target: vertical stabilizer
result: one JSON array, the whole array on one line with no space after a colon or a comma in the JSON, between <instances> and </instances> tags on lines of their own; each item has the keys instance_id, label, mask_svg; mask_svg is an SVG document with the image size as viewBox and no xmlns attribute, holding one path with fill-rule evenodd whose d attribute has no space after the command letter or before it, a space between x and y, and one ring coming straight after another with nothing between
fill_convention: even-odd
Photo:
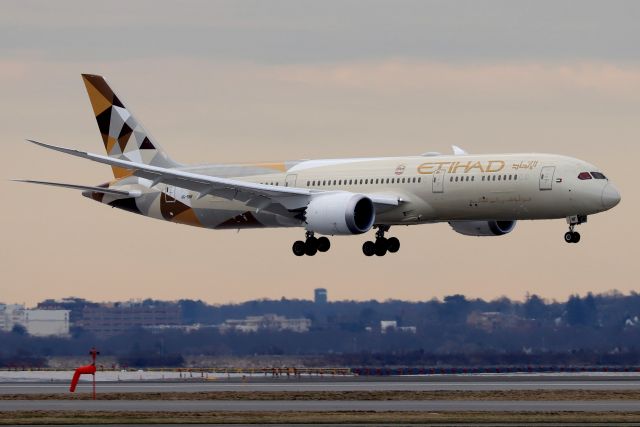
<instances>
[{"instance_id":1,"label":"vertical stabilizer","mask_svg":"<svg viewBox=\"0 0 640 427\"><path fill-rule=\"evenodd\" d=\"M139 122L127 108L110 87L103 77L96 75L84 74L82 75L108 156L120 159L162 167L173 167L178 166L151 137ZM130 175L130 171L113 166L114 177L120 178Z\"/></svg>"}]
</instances>

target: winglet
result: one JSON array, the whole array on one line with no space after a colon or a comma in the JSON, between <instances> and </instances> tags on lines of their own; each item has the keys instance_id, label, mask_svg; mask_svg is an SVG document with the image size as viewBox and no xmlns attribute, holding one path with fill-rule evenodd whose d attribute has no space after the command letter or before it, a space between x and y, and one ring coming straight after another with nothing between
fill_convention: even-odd
<instances>
[{"instance_id":1,"label":"winglet","mask_svg":"<svg viewBox=\"0 0 640 427\"><path fill-rule=\"evenodd\" d=\"M33 140L29 139L26 139L27 142L46 148L64 153L69 154L80 157L86 157L87 153L82 151L61 147L56 146Z\"/></svg>"},{"instance_id":2,"label":"winglet","mask_svg":"<svg viewBox=\"0 0 640 427\"><path fill-rule=\"evenodd\" d=\"M453 154L457 156L468 155L469 153L465 150L455 145L452 145Z\"/></svg>"}]
</instances>

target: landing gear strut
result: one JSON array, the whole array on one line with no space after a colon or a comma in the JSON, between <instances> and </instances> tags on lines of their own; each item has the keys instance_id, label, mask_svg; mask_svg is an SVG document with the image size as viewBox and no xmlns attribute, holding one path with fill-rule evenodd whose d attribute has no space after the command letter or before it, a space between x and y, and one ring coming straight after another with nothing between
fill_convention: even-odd
<instances>
[{"instance_id":1,"label":"landing gear strut","mask_svg":"<svg viewBox=\"0 0 640 427\"><path fill-rule=\"evenodd\" d=\"M579 243L581 236L577 231L574 231L575 227L580 224L585 223L587 219L586 215L575 215L573 216L567 217L567 222L569 225L569 231L564 235L564 239L566 243Z\"/></svg>"},{"instance_id":2,"label":"landing gear strut","mask_svg":"<svg viewBox=\"0 0 640 427\"><path fill-rule=\"evenodd\" d=\"M400 241L396 237L386 238L383 235L388 231L390 227L386 225L380 225L376 234L376 238L375 242L369 241L364 242L362 249L365 256L384 256L387 252L394 253L398 251L400 247Z\"/></svg>"},{"instance_id":3,"label":"landing gear strut","mask_svg":"<svg viewBox=\"0 0 640 427\"><path fill-rule=\"evenodd\" d=\"M313 232L307 230L306 235L306 240L304 241L299 240L293 243L292 250L295 256L301 256L305 255L309 256L314 256L318 252L327 252L330 248L330 240L326 237L323 236L318 238L315 237Z\"/></svg>"}]
</instances>

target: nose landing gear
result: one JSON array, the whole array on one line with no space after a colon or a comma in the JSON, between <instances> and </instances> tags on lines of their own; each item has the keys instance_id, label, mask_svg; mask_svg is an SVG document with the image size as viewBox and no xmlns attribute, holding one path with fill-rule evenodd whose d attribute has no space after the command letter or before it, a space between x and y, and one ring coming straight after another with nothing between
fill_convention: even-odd
<instances>
[{"instance_id":1,"label":"nose landing gear","mask_svg":"<svg viewBox=\"0 0 640 427\"><path fill-rule=\"evenodd\" d=\"M578 225L587 222L587 215L575 215L573 216L567 217L567 222L569 225L569 231L565 233L564 237L565 243L578 243L581 237L579 233L573 229Z\"/></svg>"},{"instance_id":2,"label":"nose landing gear","mask_svg":"<svg viewBox=\"0 0 640 427\"><path fill-rule=\"evenodd\" d=\"M369 241L364 242L362 249L365 256L384 256L387 252L394 253L398 251L400 247L400 241L396 237L386 238L384 237L384 233L388 231L390 227L388 226L378 226L378 230L376 233L376 238L375 242Z\"/></svg>"},{"instance_id":3,"label":"nose landing gear","mask_svg":"<svg viewBox=\"0 0 640 427\"><path fill-rule=\"evenodd\" d=\"M572 232L573 227L570 227L570 231L566 232L564 236L564 238L565 242L570 243L577 243L579 242L581 237L579 232L573 231Z\"/></svg>"},{"instance_id":4,"label":"nose landing gear","mask_svg":"<svg viewBox=\"0 0 640 427\"><path fill-rule=\"evenodd\" d=\"M292 250L295 256L301 256L305 255L309 256L314 256L318 252L327 252L330 248L330 241L327 237L323 236L318 238L315 237L313 232L307 231L306 236L306 241L301 241L299 240L293 243Z\"/></svg>"}]
</instances>

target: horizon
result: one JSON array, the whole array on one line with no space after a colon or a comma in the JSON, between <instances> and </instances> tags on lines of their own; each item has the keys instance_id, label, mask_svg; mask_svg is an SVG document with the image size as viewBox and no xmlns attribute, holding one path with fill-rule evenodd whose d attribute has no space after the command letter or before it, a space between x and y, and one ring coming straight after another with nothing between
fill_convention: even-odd
<instances>
[{"instance_id":1,"label":"horizon","mask_svg":"<svg viewBox=\"0 0 640 427\"><path fill-rule=\"evenodd\" d=\"M376 299L339 299L339 300L328 298L326 303L338 303L347 302L362 303L375 302L380 304L390 302L413 303L426 303L435 301L441 303L445 303L445 297L462 296L468 301L474 301L495 302L501 300L506 299L515 304L526 304L527 298L538 297L546 304L562 304L568 302L569 298L576 297L583 299L590 295L594 297L629 297L638 295L638 292L632 290L627 293L615 289L611 289L606 291L597 293L588 292L584 294L571 294L564 300L560 300L553 298L548 298L542 295L527 292L523 299L511 298L503 295L491 299L476 297L471 298L466 295L460 294L456 294L446 295L441 298L433 297L429 299L419 300L407 300L390 298L382 300ZM142 303L149 300L154 302L169 303L177 303L181 301L200 301L211 307L230 305L239 305L254 302L310 301L314 303L313 294L311 298L290 298L283 296L276 298L255 298L242 301L212 302L200 299L183 298L170 300L166 299L159 299L150 297L142 298L134 298L126 300L104 300L98 301L75 296L70 296L55 298L53 297L45 298L28 307L27 303L0 301L0 304L15 305L23 305L27 308L36 308L38 304L47 301L60 302L73 299L83 299L90 303L103 304L130 303Z\"/></svg>"}]
</instances>

